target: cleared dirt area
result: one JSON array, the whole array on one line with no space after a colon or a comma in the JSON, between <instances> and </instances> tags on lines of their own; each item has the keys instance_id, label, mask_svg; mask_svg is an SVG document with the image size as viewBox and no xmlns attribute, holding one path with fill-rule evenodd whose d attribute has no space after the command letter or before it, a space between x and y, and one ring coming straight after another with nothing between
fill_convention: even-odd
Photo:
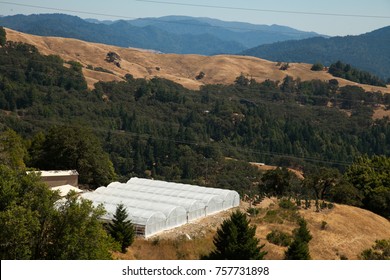
<instances>
[{"instance_id":1,"label":"cleared dirt area","mask_svg":"<svg viewBox=\"0 0 390 280\"><path fill-rule=\"evenodd\" d=\"M298 63L290 63L287 70L282 71L276 62L248 56L224 55L208 56L194 55L160 54L144 50L129 48L124 48L72 39L56 37L46 37L31 35L7 29L7 40L28 43L37 47L40 52L47 55L56 54L60 56L66 61L72 60L80 62L84 67L88 66L99 67L112 71L114 74L92 71L83 71L90 89L97 80L103 81L122 80L125 74L131 74L136 78L144 78L149 79L157 76L171 80L182 85L187 88L196 89L205 84L231 84L241 73L260 82L267 79L280 81L287 75L304 80L310 80L314 79L327 80L335 78L325 71L310 71L312 64ZM390 93L390 88L385 88L359 84L342 79L337 78L341 86L348 85L358 85L369 91L380 91L384 93ZM104 60L108 52L116 52L121 58L120 67ZM197 81L196 77L200 72L204 72L205 77Z\"/></svg>"}]
</instances>

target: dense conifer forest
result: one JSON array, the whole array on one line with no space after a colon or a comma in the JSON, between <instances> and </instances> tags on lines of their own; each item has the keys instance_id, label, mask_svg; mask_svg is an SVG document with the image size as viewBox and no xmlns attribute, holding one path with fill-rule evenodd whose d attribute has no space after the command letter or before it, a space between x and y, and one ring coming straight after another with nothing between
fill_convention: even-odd
<instances>
[{"instance_id":1,"label":"dense conifer forest","mask_svg":"<svg viewBox=\"0 0 390 280\"><path fill-rule=\"evenodd\" d=\"M304 81L287 76L281 81L256 82L241 74L232 85L208 85L195 92L168 80L157 78L151 80L137 79L128 74L123 82L98 82L93 90L88 90L79 63L63 60L57 56L43 56L31 45L8 42L0 50L0 110L1 130L12 129L23 138L27 151L24 161L28 167L47 169L74 168L84 170L80 178L82 183L95 187L106 184L114 179L125 180L132 176L150 177L174 181L184 181L235 189L242 192L249 190L260 177L259 171L247 162L259 162L298 169L308 174L321 167L334 168L343 172L360 156L390 155L390 128L388 119L372 120L373 109L380 104L390 107L390 96L377 92L366 92L358 86L339 87L337 80L323 81L318 80Z\"/></svg>"}]
</instances>

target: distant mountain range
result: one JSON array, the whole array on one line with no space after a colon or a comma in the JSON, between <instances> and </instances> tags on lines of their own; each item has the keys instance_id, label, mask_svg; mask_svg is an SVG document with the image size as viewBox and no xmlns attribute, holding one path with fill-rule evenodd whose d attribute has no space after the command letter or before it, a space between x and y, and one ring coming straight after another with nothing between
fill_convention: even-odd
<instances>
[{"instance_id":1,"label":"distant mountain range","mask_svg":"<svg viewBox=\"0 0 390 280\"><path fill-rule=\"evenodd\" d=\"M289 27L276 25L258 25L240 22L230 22L207 18L199 18L183 16L169 16L157 18L142 18L133 20L101 21L94 19L82 19L78 17L61 14L40 14L27 16L20 15L0 17L0 25L26 33L44 36L52 36L70 38L125 47L131 47L155 50L165 53L212 55L217 54L238 54L254 56L274 61L289 62L321 63L327 66L339 60L358 68L372 73L384 79L390 78L390 26L357 36L334 37L330 38L313 32L304 32Z\"/></svg>"},{"instance_id":2,"label":"distant mountain range","mask_svg":"<svg viewBox=\"0 0 390 280\"><path fill-rule=\"evenodd\" d=\"M190 54L189 53L206 55L219 54L234 54L259 45L288 40L294 40L312 37L321 35L311 32L304 32L289 27L274 25L259 25L237 22L228 22L207 18L198 18L178 16L172 16L157 18L146 18L126 21L122 20L116 21L100 21L93 19L84 20L78 17L61 14L40 14L27 16L23 15L0 17L0 25L23 32L43 36L58 36L68 38L74 38L92 42L104 43L124 47L132 47L157 50L166 53Z\"/></svg>"},{"instance_id":3,"label":"distant mountain range","mask_svg":"<svg viewBox=\"0 0 390 280\"><path fill-rule=\"evenodd\" d=\"M390 78L390 26L389 26L368 33L356 36L352 36L325 38L317 37L294 41L287 41L264 45L259 46L242 52L241 54L259 57L270 60L288 62L298 62L313 63L320 62L325 65L329 65L339 60L361 69L368 71L385 79Z\"/></svg>"}]
</instances>

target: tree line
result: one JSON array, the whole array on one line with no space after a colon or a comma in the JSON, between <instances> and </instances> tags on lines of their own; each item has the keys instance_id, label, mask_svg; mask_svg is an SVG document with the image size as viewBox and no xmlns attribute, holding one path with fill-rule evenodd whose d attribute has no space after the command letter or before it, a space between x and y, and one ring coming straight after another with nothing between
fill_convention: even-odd
<instances>
[{"instance_id":1,"label":"tree line","mask_svg":"<svg viewBox=\"0 0 390 280\"><path fill-rule=\"evenodd\" d=\"M303 82L287 76L282 82L268 80L260 83L241 75L233 85L208 85L197 91L192 91L170 81L156 78L149 81L126 75L126 81L120 82L97 83L94 90L88 90L79 64L68 61L69 68L63 66L64 61L56 56L42 56L32 45L8 42L0 48L0 115L1 215L2 231L1 252L5 258L45 258L50 259L73 258L110 258L109 251L119 247L97 221L103 211L93 208L87 201L80 204L71 196L55 207L59 195L48 192L35 176L25 174L25 168L54 169L79 169L80 183L93 189L114 180L126 180L131 176L148 177L235 189L242 193L288 195L301 199L328 200L363 207L385 216L389 217L389 142L390 132L388 119L374 121L371 117L374 103L389 104L389 97L380 93L368 93L357 87L340 87L333 81L326 82L316 81ZM283 169L263 174L247 161L264 162L301 169L305 174L305 181L299 181ZM96 249L87 240L99 240ZM351 110L350 117L339 109ZM94 239L87 231L94 230ZM18 228L18 236L12 231ZM335 104L330 109L328 102Z\"/></svg>"}]
</instances>

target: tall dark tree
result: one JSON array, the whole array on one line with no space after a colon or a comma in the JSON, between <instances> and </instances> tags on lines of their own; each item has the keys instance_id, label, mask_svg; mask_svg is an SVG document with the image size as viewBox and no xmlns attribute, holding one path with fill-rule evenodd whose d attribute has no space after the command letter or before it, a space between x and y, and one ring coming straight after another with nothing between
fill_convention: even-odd
<instances>
[{"instance_id":1,"label":"tall dark tree","mask_svg":"<svg viewBox=\"0 0 390 280\"><path fill-rule=\"evenodd\" d=\"M276 168L278 169L266 171L261 179L260 185L260 192L265 194L268 196L275 196L280 197L286 195L291 195L292 188L295 184L294 180L297 180L296 176L292 172L285 168Z\"/></svg>"},{"instance_id":2,"label":"tall dark tree","mask_svg":"<svg viewBox=\"0 0 390 280\"><path fill-rule=\"evenodd\" d=\"M265 245L259 245L260 240L255 237L256 230L256 226L250 226L249 221L244 213L237 211L232 213L229 219L225 220L217 231L214 241L215 249L207 256L203 257L204 259L213 260L259 260L263 259L267 252L261 250Z\"/></svg>"},{"instance_id":3,"label":"tall dark tree","mask_svg":"<svg viewBox=\"0 0 390 280\"><path fill-rule=\"evenodd\" d=\"M126 253L128 247L134 242L135 234L135 230L134 226L130 220L128 219L128 215L125 208L123 204L119 204L116 209L116 213L114 214L114 218L111 224L109 225L108 230L111 236L120 244L122 253Z\"/></svg>"},{"instance_id":4,"label":"tall dark tree","mask_svg":"<svg viewBox=\"0 0 390 280\"><path fill-rule=\"evenodd\" d=\"M0 46L4 46L6 42L6 33L4 28L0 26Z\"/></svg>"},{"instance_id":5,"label":"tall dark tree","mask_svg":"<svg viewBox=\"0 0 390 280\"><path fill-rule=\"evenodd\" d=\"M97 137L87 130L82 128L60 126L62 127L54 127L47 133L43 143L36 146L38 150L40 146L42 151L30 151L30 155L39 155L39 158L33 159L34 165L32 166L42 169L76 169L80 174L79 179L80 183L96 187L107 184L114 179L115 175L113 165L108 156L108 154L103 151L102 146Z\"/></svg>"},{"instance_id":6,"label":"tall dark tree","mask_svg":"<svg viewBox=\"0 0 390 280\"><path fill-rule=\"evenodd\" d=\"M290 245L285 253L285 259L288 260L307 260L311 259L308 244L312 237L309 230L307 228L307 224L305 220L300 218L299 223L299 228L294 231L294 239L292 243Z\"/></svg>"}]
</instances>

